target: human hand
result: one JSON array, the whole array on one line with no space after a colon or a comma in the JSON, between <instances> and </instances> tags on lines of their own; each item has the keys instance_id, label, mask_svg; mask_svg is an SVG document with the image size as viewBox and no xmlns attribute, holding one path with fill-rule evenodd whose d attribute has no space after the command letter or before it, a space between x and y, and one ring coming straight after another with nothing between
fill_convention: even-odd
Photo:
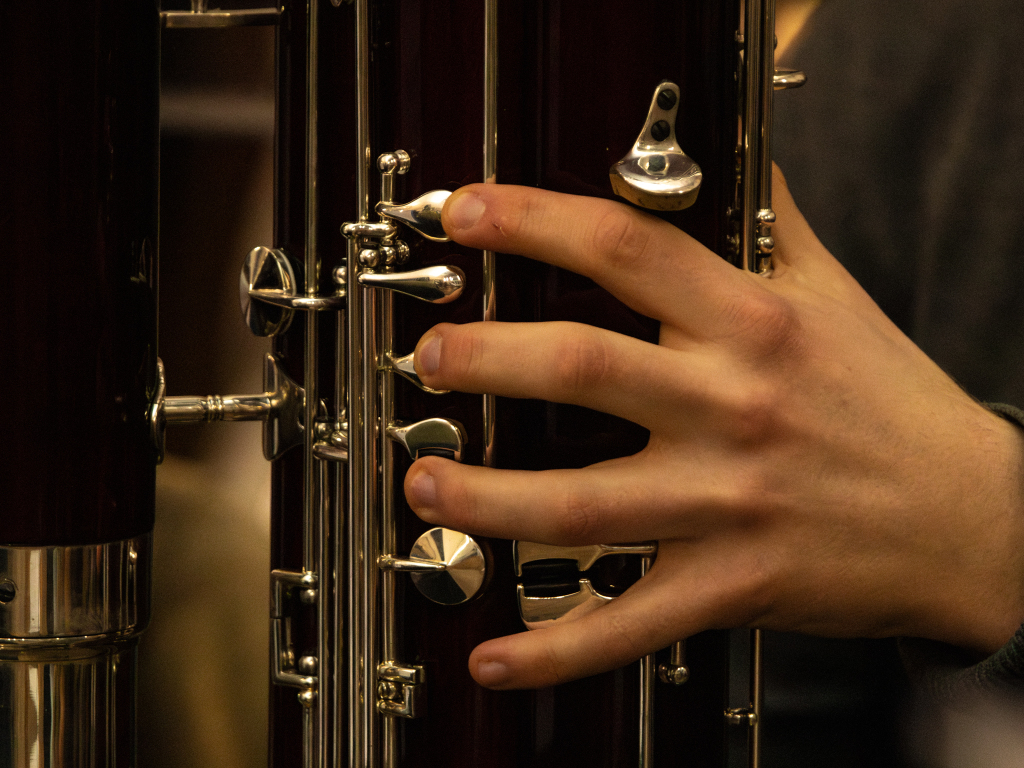
<instances>
[{"instance_id":1,"label":"human hand","mask_svg":"<svg viewBox=\"0 0 1024 768\"><path fill-rule=\"evenodd\" d=\"M540 687L615 668L705 629L747 626L833 636L918 636L988 652L1005 643L1024 618L1024 445L1016 428L973 401L892 324L814 236L776 173L774 273L768 278L733 268L678 229L625 205L526 188L473 184L454 193L442 211L445 230L466 246L524 255L589 276L630 307L661 322L660 345L573 323L438 325L421 339L414 358L418 374L429 387L578 404L624 417L650 430L649 444L638 454L581 469L528 472L468 466L429 456L414 463L404 483L409 504L424 521L471 533L563 545L659 540L658 556L651 570L622 596L580 619L483 643L470 656L471 673L485 687Z\"/></svg>"}]
</instances>

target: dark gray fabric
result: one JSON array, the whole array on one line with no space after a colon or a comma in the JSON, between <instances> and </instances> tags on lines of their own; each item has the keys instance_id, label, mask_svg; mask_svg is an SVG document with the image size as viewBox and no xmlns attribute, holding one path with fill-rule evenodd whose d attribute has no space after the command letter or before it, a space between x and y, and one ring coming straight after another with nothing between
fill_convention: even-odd
<instances>
[{"instance_id":1,"label":"dark gray fabric","mask_svg":"<svg viewBox=\"0 0 1024 768\"><path fill-rule=\"evenodd\" d=\"M825 0L787 61L806 69L810 81L804 89L780 94L777 100L775 158L785 172L797 201L819 236L901 328L972 394L983 400L1024 403L1024 77L1024 2L1013 0Z\"/></svg>"},{"instance_id":2,"label":"dark gray fabric","mask_svg":"<svg viewBox=\"0 0 1024 768\"><path fill-rule=\"evenodd\" d=\"M806 88L777 95L774 154L801 209L820 238L897 324L970 393L981 400L1024 403L1024 55L1024 2L1012 0L826 0L781 64L805 69L809 79ZM906 668L931 691L944 697L1008 686L1024 691L1024 633L1019 633L1003 650L983 661L943 644L912 640L901 643ZM836 688L835 653L859 654L862 672L885 666L889 658L880 646L854 642L837 651L835 644L808 639L804 644L800 672L769 650L769 666L791 698L811 700L815 692L805 681L813 675L819 688ZM888 705L900 695L901 682L891 679L889 691L863 688L834 705L836 712L852 718ZM871 733L874 740L895 728L890 718ZM793 729L802 739L815 738L805 728ZM799 760L779 759L778 764L805 764ZM838 685L851 684L844 674Z\"/></svg>"},{"instance_id":3,"label":"dark gray fabric","mask_svg":"<svg viewBox=\"0 0 1024 768\"><path fill-rule=\"evenodd\" d=\"M952 704L963 702L973 704L978 693L1003 692L1024 693L1024 626L1022 626L1010 641L993 655L979 661L961 649L933 641L918 639L905 639L900 641L900 649L908 672L918 685L938 700Z\"/></svg>"}]
</instances>

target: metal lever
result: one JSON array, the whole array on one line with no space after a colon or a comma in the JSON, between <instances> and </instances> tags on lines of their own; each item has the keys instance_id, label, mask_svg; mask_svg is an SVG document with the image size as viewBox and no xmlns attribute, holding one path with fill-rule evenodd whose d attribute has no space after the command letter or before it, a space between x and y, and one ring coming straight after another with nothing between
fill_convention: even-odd
<instances>
[{"instance_id":1,"label":"metal lever","mask_svg":"<svg viewBox=\"0 0 1024 768\"><path fill-rule=\"evenodd\" d=\"M702 180L702 173L699 165L686 155L676 143L675 125L680 97L679 86L664 80L656 89L643 130L630 152L610 168L611 185L616 194L639 206L653 210L672 211L687 208L695 203Z\"/></svg>"},{"instance_id":2,"label":"metal lever","mask_svg":"<svg viewBox=\"0 0 1024 768\"><path fill-rule=\"evenodd\" d=\"M670 658L668 663L659 665L658 670L659 679L664 683L675 685L683 685L689 678L690 673L685 660L686 640L681 640L672 645L670 651Z\"/></svg>"},{"instance_id":3,"label":"metal lever","mask_svg":"<svg viewBox=\"0 0 1024 768\"><path fill-rule=\"evenodd\" d=\"M294 271L284 251L259 246L251 250L245 259L239 279L239 296L242 313L247 326L253 334L259 337L273 336L284 332L290 325L294 313L291 309L259 300L253 301L253 292L270 291L287 295L294 295L296 283Z\"/></svg>"},{"instance_id":4,"label":"metal lever","mask_svg":"<svg viewBox=\"0 0 1024 768\"><path fill-rule=\"evenodd\" d=\"M344 292L340 291L334 295L312 296L297 294L294 271L286 254L281 250L259 246L251 250L245 259L239 279L239 293L241 309L247 325L254 335L262 337L278 335L288 329L295 310L319 311L324 310L341 310L344 306Z\"/></svg>"},{"instance_id":5,"label":"metal lever","mask_svg":"<svg viewBox=\"0 0 1024 768\"><path fill-rule=\"evenodd\" d=\"M274 356L269 354L265 357L264 376L264 393L256 395L239 395L198 397L184 396L167 397L163 364L158 359L158 380L157 393L149 411L150 428L157 455L157 463L162 462L164 450L164 431L167 423L197 423L219 421L263 421L263 451L266 459L272 461L289 448L302 442L303 436L302 417L306 392L280 369Z\"/></svg>"},{"instance_id":6,"label":"metal lever","mask_svg":"<svg viewBox=\"0 0 1024 768\"><path fill-rule=\"evenodd\" d=\"M773 79L773 90L776 91L792 89L801 87L806 84L807 79L804 71L785 69L775 69Z\"/></svg>"},{"instance_id":7,"label":"metal lever","mask_svg":"<svg viewBox=\"0 0 1024 768\"><path fill-rule=\"evenodd\" d=\"M433 418L409 424L398 421L387 428L387 434L406 449L413 460L430 455L438 455L461 463L463 448L467 438L463 426L457 421L441 418Z\"/></svg>"},{"instance_id":8,"label":"metal lever","mask_svg":"<svg viewBox=\"0 0 1024 768\"><path fill-rule=\"evenodd\" d=\"M436 526L419 537L412 547L409 558L398 558L392 555L381 555L378 559L378 566L383 570L410 573L413 584L426 597L432 601L444 605L458 605L471 599L482 587L486 573L486 563L482 549L473 538L463 533Z\"/></svg>"},{"instance_id":9,"label":"metal lever","mask_svg":"<svg viewBox=\"0 0 1024 768\"><path fill-rule=\"evenodd\" d=\"M437 242L449 242L450 238L446 235L441 222L441 210L445 202L452 193L446 190L432 190L405 204L397 204L384 199L376 204L375 209L380 216L401 222L428 239Z\"/></svg>"},{"instance_id":10,"label":"metal lever","mask_svg":"<svg viewBox=\"0 0 1024 768\"><path fill-rule=\"evenodd\" d=\"M522 566L528 563L546 560L574 560L578 571L585 571L592 567L599 559L607 555L620 554L653 555L657 553L657 543L614 545L599 544L574 547L565 547L522 541L513 541L513 552L516 574L522 576Z\"/></svg>"},{"instance_id":11,"label":"metal lever","mask_svg":"<svg viewBox=\"0 0 1024 768\"><path fill-rule=\"evenodd\" d=\"M425 703L424 688L426 673L423 666L407 666L398 664L393 661L385 661L377 666L378 689L377 711L386 715L413 719L422 715Z\"/></svg>"},{"instance_id":12,"label":"metal lever","mask_svg":"<svg viewBox=\"0 0 1024 768\"><path fill-rule=\"evenodd\" d=\"M387 357L388 368L412 383L420 389L431 394L446 394L449 390L438 390L430 388L423 384L415 370L414 363L414 353L409 354L398 358L391 356Z\"/></svg>"},{"instance_id":13,"label":"metal lever","mask_svg":"<svg viewBox=\"0 0 1024 768\"><path fill-rule=\"evenodd\" d=\"M167 28L185 28L189 29L279 25L283 10L279 7L226 10L207 10L207 0L192 0L192 7L190 11L161 11L160 16L162 25Z\"/></svg>"},{"instance_id":14,"label":"metal lever","mask_svg":"<svg viewBox=\"0 0 1024 768\"><path fill-rule=\"evenodd\" d=\"M596 592L589 579L581 578L579 582L579 591L573 594L550 597L528 597L522 584L517 585L517 592L520 614L523 622L528 629L532 630L546 627L559 620L579 618L612 601L615 598Z\"/></svg>"},{"instance_id":15,"label":"metal lever","mask_svg":"<svg viewBox=\"0 0 1024 768\"><path fill-rule=\"evenodd\" d=\"M410 573L413 583L425 597L439 604L456 605L467 601L481 589L486 571L486 565L482 550L469 535L437 526L419 537L415 543L407 560L386 554L378 557L378 565L383 570ZM414 460L426 455L441 455L460 462L466 437L461 423L441 418L432 418L411 424L397 423L390 425L387 430L388 436L403 445Z\"/></svg>"},{"instance_id":16,"label":"metal lever","mask_svg":"<svg viewBox=\"0 0 1024 768\"><path fill-rule=\"evenodd\" d=\"M310 690L316 690L318 658L311 656L304 656L296 659L291 637L291 621L286 598L292 591L297 591L300 602L309 605L315 604L317 600L317 582L314 574L275 569L271 574L272 597L271 602L271 636L272 678L274 683Z\"/></svg>"},{"instance_id":17,"label":"metal lever","mask_svg":"<svg viewBox=\"0 0 1024 768\"><path fill-rule=\"evenodd\" d=\"M432 303L441 304L455 300L461 293L465 284L465 276L462 270L455 267L440 265L407 272L361 272L356 279L362 285L390 290Z\"/></svg>"}]
</instances>

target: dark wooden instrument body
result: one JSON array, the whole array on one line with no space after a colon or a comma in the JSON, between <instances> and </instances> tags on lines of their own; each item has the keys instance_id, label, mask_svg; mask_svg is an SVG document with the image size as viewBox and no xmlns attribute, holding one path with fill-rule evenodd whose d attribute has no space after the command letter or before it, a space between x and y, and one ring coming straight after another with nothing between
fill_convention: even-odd
<instances>
[{"instance_id":1,"label":"dark wooden instrument body","mask_svg":"<svg viewBox=\"0 0 1024 768\"><path fill-rule=\"evenodd\" d=\"M656 85L665 78L681 84L682 96L677 131L683 147L704 169L705 182L696 207L666 217L722 253L735 175L737 8L705 0L680 3L533 2L500 4L498 181L611 198L607 169L636 141ZM427 668L427 716L399 722L401 766L623 766L636 764L639 747L639 665L547 690L498 693L481 689L469 676L466 662L473 647L485 639L521 631L509 542L488 541L491 580L483 595L462 606L446 607L427 602L403 577L397 581L401 660ZM371 155L402 148L414 155L411 171L397 181L395 200L482 180L484 3L390 0L371 4ZM355 66L353 9L322 2L320 8L318 227L322 291L334 292L329 273L346 257L339 226L356 218ZM499 400L496 450L499 467L534 469L580 466L641 450L648 436L636 426L585 409L530 401ZM724 635L711 633L691 639L687 653L694 677L681 688L656 683L654 731L658 766L705 766L723 763L726 737L723 720L727 683L727 653ZM574 320L656 341L658 325L623 306L587 279L515 256L498 255L497 312L501 321ZM277 243L301 263L303 251L303 129L305 5L294 4L281 31ZM395 298L396 354L410 352L421 334L437 322L473 322L482 318L481 254L456 245L429 243L407 231L412 256L407 268L442 263L458 265L468 276L467 290L454 304L432 306L399 296ZM273 568L299 568L301 561L301 457L294 452L275 463ZM469 435L467 462L482 462L481 397L461 394L429 395L398 379L395 416L406 421L442 415L463 422ZM272 762L277 766L299 765L300 710L293 688L272 691ZM320 315L320 393L334 392L335 318ZM292 376L301 382L303 319L274 346ZM400 557L426 528L401 501L398 536ZM604 569L606 580L620 581L638 576L637 566L623 562ZM397 498L408 458L396 450ZM370 205L380 197L374 168Z\"/></svg>"},{"instance_id":2,"label":"dark wooden instrument body","mask_svg":"<svg viewBox=\"0 0 1024 768\"><path fill-rule=\"evenodd\" d=\"M2 368L2 519L0 545L65 546L108 542L135 537L152 530L156 457L146 418L156 379L156 280L159 20L156 0L95 0L81 3L3 3L0 7L0 179L0 239L8 253L6 290L13 315L12 341Z\"/></svg>"}]
</instances>

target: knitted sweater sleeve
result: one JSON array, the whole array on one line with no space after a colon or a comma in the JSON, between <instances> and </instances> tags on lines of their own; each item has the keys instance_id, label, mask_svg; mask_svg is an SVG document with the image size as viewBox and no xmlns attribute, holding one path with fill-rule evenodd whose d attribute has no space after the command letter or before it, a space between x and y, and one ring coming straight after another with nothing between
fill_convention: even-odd
<instances>
[{"instance_id":1,"label":"knitted sweater sleeve","mask_svg":"<svg viewBox=\"0 0 1024 768\"><path fill-rule=\"evenodd\" d=\"M1024 624L1009 641L992 655L979 661L969 651L933 641L920 639L901 639L900 649L907 671L925 690L940 700L954 702L972 694L1001 692L1024 693ZM1016 407L1002 404L986 404L989 409L1024 429L1024 411Z\"/></svg>"}]
</instances>

